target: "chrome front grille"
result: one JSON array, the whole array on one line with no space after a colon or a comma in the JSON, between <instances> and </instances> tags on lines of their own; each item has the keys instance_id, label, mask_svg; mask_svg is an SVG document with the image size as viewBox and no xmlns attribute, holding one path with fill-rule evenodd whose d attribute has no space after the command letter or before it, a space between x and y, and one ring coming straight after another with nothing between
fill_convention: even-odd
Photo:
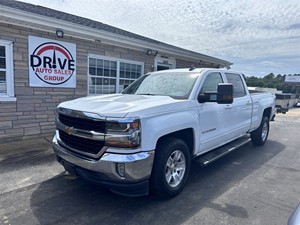
<instances>
[{"instance_id":1,"label":"chrome front grille","mask_svg":"<svg viewBox=\"0 0 300 225\"><path fill-rule=\"evenodd\" d=\"M104 139L103 137L106 131L106 121L102 119L97 119L87 116L85 117L81 114L76 114L76 112L71 114L66 114L58 112L57 123L56 122L59 136L59 140L62 145L75 154L90 158L100 158L105 151L104 144Z\"/></svg>"},{"instance_id":2,"label":"chrome front grille","mask_svg":"<svg viewBox=\"0 0 300 225\"><path fill-rule=\"evenodd\" d=\"M79 136L70 135L64 132L59 130L59 136L62 142L68 146L74 149L78 150L82 152L90 153L96 155L104 146L104 141L100 141L92 140L84 138L78 137Z\"/></svg>"},{"instance_id":3,"label":"chrome front grille","mask_svg":"<svg viewBox=\"0 0 300 225\"><path fill-rule=\"evenodd\" d=\"M86 118L76 117L71 116L63 114L59 114L59 121L63 124L67 126L72 127L83 130L99 132L100 133L105 133L106 129L106 122L102 120L95 120Z\"/></svg>"}]
</instances>

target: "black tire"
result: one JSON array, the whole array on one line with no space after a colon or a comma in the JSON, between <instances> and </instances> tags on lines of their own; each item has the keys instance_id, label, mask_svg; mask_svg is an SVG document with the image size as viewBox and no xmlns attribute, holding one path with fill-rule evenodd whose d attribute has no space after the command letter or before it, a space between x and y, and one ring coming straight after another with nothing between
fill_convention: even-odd
<instances>
[{"instance_id":1,"label":"black tire","mask_svg":"<svg viewBox=\"0 0 300 225\"><path fill-rule=\"evenodd\" d=\"M256 146L261 146L265 144L267 140L269 132L269 118L267 117L263 117L260 125L255 131L251 132L250 138L251 136L251 142Z\"/></svg>"},{"instance_id":2,"label":"black tire","mask_svg":"<svg viewBox=\"0 0 300 225\"><path fill-rule=\"evenodd\" d=\"M150 182L150 186L151 192L162 198L168 198L173 197L180 193L184 187L190 170L191 158L189 148L183 140L175 138L165 138L159 143L155 152L155 159L151 176Z\"/></svg>"}]
</instances>

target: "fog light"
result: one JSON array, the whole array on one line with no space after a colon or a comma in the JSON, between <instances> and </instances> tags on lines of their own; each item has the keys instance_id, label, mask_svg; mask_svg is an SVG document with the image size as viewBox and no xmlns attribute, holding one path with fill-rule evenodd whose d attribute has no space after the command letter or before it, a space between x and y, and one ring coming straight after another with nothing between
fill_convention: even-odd
<instances>
[{"instance_id":1,"label":"fog light","mask_svg":"<svg viewBox=\"0 0 300 225\"><path fill-rule=\"evenodd\" d=\"M116 171L119 176L123 178L125 178L125 164L123 163L116 163Z\"/></svg>"}]
</instances>

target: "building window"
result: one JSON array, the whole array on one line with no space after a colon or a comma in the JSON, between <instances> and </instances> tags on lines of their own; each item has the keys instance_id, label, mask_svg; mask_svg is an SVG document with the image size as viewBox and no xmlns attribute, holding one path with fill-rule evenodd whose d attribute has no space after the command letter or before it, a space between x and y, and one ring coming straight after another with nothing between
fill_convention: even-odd
<instances>
[{"instance_id":1,"label":"building window","mask_svg":"<svg viewBox=\"0 0 300 225\"><path fill-rule=\"evenodd\" d=\"M122 91L125 87L140 77L143 73L144 68L144 64L141 62L130 61L121 59L115 59L106 57L96 56L89 56L89 75L88 94L107 94L118 93Z\"/></svg>"},{"instance_id":2,"label":"building window","mask_svg":"<svg viewBox=\"0 0 300 225\"><path fill-rule=\"evenodd\" d=\"M12 42L1 40L0 41L0 101L14 101L16 100L14 96L14 85L13 66L13 55L12 50L13 52L13 46Z\"/></svg>"}]
</instances>

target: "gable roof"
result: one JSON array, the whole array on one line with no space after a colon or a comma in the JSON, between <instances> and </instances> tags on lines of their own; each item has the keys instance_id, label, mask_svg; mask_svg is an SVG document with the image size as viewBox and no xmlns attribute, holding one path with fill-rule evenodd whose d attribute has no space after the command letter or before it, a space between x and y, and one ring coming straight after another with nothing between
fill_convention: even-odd
<instances>
[{"instance_id":1,"label":"gable roof","mask_svg":"<svg viewBox=\"0 0 300 225\"><path fill-rule=\"evenodd\" d=\"M145 48L149 48L155 50L160 50L171 53L177 55L184 55L188 58L196 59L202 62L206 60L218 64L222 67L228 67L233 64L227 61L202 54L181 48L168 44L140 35L121 29L96 21L78 16L63 12L37 5L11 0L0 0L0 13L0 21L3 20L12 23L29 26L31 25L35 28L40 28L50 28L52 25L52 29L63 28L64 30L73 29L73 32L78 34L82 31L76 27L84 28L90 32L89 34L91 37L94 31L96 37L100 37L109 42L114 43L123 40L125 44L134 45ZM83 31L82 33L87 35L87 32ZM99 35L100 32L104 36ZM104 38L106 34L107 38ZM114 36L116 40L113 39ZM93 40L98 40L94 38Z\"/></svg>"}]
</instances>

